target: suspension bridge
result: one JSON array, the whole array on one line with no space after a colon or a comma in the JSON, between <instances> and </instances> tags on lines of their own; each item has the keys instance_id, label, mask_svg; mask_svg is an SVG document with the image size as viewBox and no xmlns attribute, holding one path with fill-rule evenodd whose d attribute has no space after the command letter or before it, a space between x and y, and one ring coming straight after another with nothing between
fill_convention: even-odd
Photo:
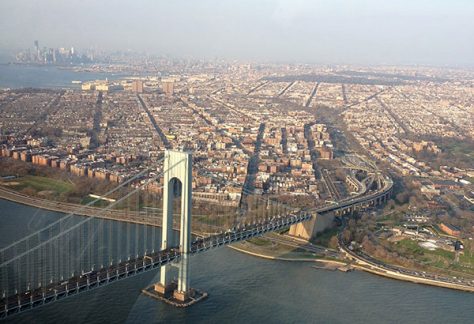
<instances>
[{"instance_id":1,"label":"suspension bridge","mask_svg":"<svg viewBox=\"0 0 474 324\"><path fill-rule=\"evenodd\" d=\"M382 178L383 185L364 195L311 210L294 208L276 200L249 192L241 183L235 183L211 172L198 172L192 168L192 156L190 152L165 151L164 157L158 162L156 169L142 170L100 197L66 215L50 221L38 230L0 249L0 319L28 310L149 271L160 269L160 281L154 285L154 290L163 295L170 295L178 302L184 303L193 297L194 290L190 287L189 256L208 250L290 227L290 234L298 232L297 227L315 222L317 214L332 213L342 213L383 203L390 193L392 185L388 178ZM193 176L205 177L217 187L232 186L239 187L242 195L239 205L212 203L207 198L203 201L193 198L194 187ZM171 267L173 263L178 265L178 278L174 280Z\"/></svg>"}]
</instances>

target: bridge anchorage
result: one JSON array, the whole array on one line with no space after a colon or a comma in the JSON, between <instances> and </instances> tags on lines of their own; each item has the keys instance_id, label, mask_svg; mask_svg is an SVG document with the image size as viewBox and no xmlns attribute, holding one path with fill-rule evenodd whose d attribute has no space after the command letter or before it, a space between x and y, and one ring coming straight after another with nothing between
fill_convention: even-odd
<instances>
[{"instance_id":1,"label":"bridge anchorage","mask_svg":"<svg viewBox=\"0 0 474 324\"><path fill-rule=\"evenodd\" d=\"M164 160L164 169L169 171L164 174L163 197L163 212L162 239L161 250L167 250L173 248L172 245L174 232L173 229L173 202L175 198L181 197L181 204L179 246L180 259L178 266L179 271L177 281L173 280L172 264L166 264L161 266L160 281L153 285L141 291L146 295L164 301L172 305L180 307L187 307L205 298L207 294L199 290L190 288L189 267L189 259L191 247L192 173L192 154L189 152L185 152L166 150Z\"/></svg>"}]
</instances>

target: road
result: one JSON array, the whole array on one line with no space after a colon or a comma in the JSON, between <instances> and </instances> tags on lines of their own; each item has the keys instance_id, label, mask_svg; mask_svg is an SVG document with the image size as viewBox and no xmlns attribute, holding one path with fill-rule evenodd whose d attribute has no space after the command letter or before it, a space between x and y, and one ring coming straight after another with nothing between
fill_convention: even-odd
<instances>
[{"instance_id":1,"label":"road","mask_svg":"<svg viewBox=\"0 0 474 324\"><path fill-rule=\"evenodd\" d=\"M449 125L460 134L462 134L466 131L460 127L450 120L434 111L432 110L434 109L428 109L423 105L420 104L411 98L405 93L399 90L400 89L392 88L407 101L414 105L417 105L424 110L429 112L441 120L443 124L447 124Z\"/></svg>"},{"instance_id":2,"label":"road","mask_svg":"<svg viewBox=\"0 0 474 324\"><path fill-rule=\"evenodd\" d=\"M266 127L265 123L261 123L259 129L255 145L254 153L251 156L248 163L247 173L243 188L244 194L249 192L253 192L255 188L255 180L258 169L260 149L261 149L261 145Z\"/></svg>"},{"instance_id":3,"label":"road","mask_svg":"<svg viewBox=\"0 0 474 324\"><path fill-rule=\"evenodd\" d=\"M407 134L412 134L411 130L409 129L401 119L398 114L397 114L387 105L379 98L377 97L376 99L377 101L384 110L393 118L402 129L406 135Z\"/></svg>"},{"instance_id":4,"label":"road","mask_svg":"<svg viewBox=\"0 0 474 324\"><path fill-rule=\"evenodd\" d=\"M248 118L254 120L255 122L259 122L260 119L252 115L239 110L233 107L232 105L225 102L216 98L215 96L209 95L211 96L206 96L206 98L222 106L222 107L231 111L246 118Z\"/></svg>"},{"instance_id":5,"label":"road","mask_svg":"<svg viewBox=\"0 0 474 324\"><path fill-rule=\"evenodd\" d=\"M249 155L251 155L251 152L244 147L239 139L229 134L226 130L221 128L220 125L214 123L209 119L200 111L197 108L195 104L189 102L186 98L182 97L181 96L180 100L184 105L192 110L194 114L195 114L200 118L209 126L213 127L213 129L221 135L221 136L230 138L232 140L233 144L244 152ZM223 107L230 109L229 107L225 106Z\"/></svg>"},{"instance_id":6,"label":"road","mask_svg":"<svg viewBox=\"0 0 474 324\"><path fill-rule=\"evenodd\" d=\"M137 97L142 108L147 114L149 118L150 122L154 128L166 149L171 149L171 146L168 140L165 135L161 129L158 125L154 117L149 110L146 104L142 98L138 93Z\"/></svg>"},{"instance_id":7,"label":"road","mask_svg":"<svg viewBox=\"0 0 474 324\"><path fill-rule=\"evenodd\" d=\"M279 94L278 92L277 98L282 96L283 95L294 85L296 81L294 81L290 82Z\"/></svg>"},{"instance_id":8,"label":"road","mask_svg":"<svg viewBox=\"0 0 474 324\"><path fill-rule=\"evenodd\" d=\"M322 172L323 181L324 181L329 192L331 196L334 200L340 200L341 198L341 196L339 192L333 182L329 173L327 169L323 169Z\"/></svg>"},{"instance_id":9,"label":"road","mask_svg":"<svg viewBox=\"0 0 474 324\"><path fill-rule=\"evenodd\" d=\"M249 95L254 92L258 90L270 82L271 81L265 81L263 82L249 90L250 91L246 94Z\"/></svg>"},{"instance_id":10,"label":"road","mask_svg":"<svg viewBox=\"0 0 474 324\"><path fill-rule=\"evenodd\" d=\"M266 235L265 238L273 242L297 248L299 248L315 253L324 255L330 257L337 258L341 257L340 253L336 251L312 244L312 243L296 239L288 236L272 235Z\"/></svg>"},{"instance_id":11,"label":"road","mask_svg":"<svg viewBox=\"0 0 474 324\"><path fill-rule=\"evenodd\" d=\"M387 177L384 181L384 187L374 192L364 196L347 198L335 203L330 204L319 207L311 210L312 211L320 214L325 212L336 211L334 210L345 208L359 203L363 203L377 198L389 194L393 186L393 181Z\"/></svg>"},{"instance_id":12,"label":"road","mask_svg":"<svg viewBox=\"0 0 474 324\"><path fill-rule=\"evenodd\" d=\"M91 140L91 147L96 148L98 148L100 144L99 141L99 136L101 128L100 124L102 119L102 111L103 95L102 91L99 91L98 94L95 107L94 117L93 122L93 126Z\"/></svg>"},{"instance_id":13,"label":"road","mask_svg":"<svg viewBox=\"0 0 474 324\"><path fill-rule=\"evenodd\" d=\"M351 104L348 104L345 99L345 105L343 108L343 110L345 110L352 107L368 101L374 98L377 98L377 96L385 91L385 89L383 89L367 97L360 101L355 102ZM343 95L345 98L345 88L343 84Z\"/></svg>"},{"instance_id":14,"label":"road","mask_svg":"<svg viewBox=\"0 0 474 324\"><path fill-rule=\"evenodd\" d=\"M314 96L316 95L318 86L319 86L319 83L316 83L312 90L312 92L311 92L309 97L305 104L306 109L308 107L309 107Z\"/></svg>"},{"instance_id":15,"label":"road","mask_svg":"<svg viewBox=\"0 0 474 324\"><path fill-rule=\"evenodd\" d=\"M350 258L362 265L367 265L371 270L375 270L378 274L402 280L444 287L469 291L474 292L474 280L464 278L452 277L430 273L423 271L415 270L393 265L386 264L372 257L361 251L356 252L349 249L343 241L341 233L338 236L339 249Z\"/></svg>"},{"instance_id":16,"label":"road","mask_svg":"<svg viewBox=\"0 0 474 324\"><path fill-rule=\"evenodd\" d=\"M341 89L343 100L345 106L348 106L348 102L347 93L346 89L345 84L341 84Z\"/></svg>"}]
</instances>

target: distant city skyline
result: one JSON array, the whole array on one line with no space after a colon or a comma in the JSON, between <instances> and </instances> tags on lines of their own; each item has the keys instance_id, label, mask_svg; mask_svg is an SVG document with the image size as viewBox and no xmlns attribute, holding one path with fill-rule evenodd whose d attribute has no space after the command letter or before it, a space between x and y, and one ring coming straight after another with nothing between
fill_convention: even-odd
<instances>
[{"instance_id":1,"label":"distant city skyline","mask_svg":"<svg viewBox=\"0 0 474 324\"><path fill-rule=\"evenodd\" d=\"M51 47L95 48L105 50L128 50L180 57L217 58L273 62L291 62L328 64L401 65L474 66L474 46L470 40L474 38L474 3L466 0L425 0L386 2L371 0L349 1L270 0L254 1L205 0L197 2L175 1L120 0L114 1L71 0L66 2L57 0L31 1L0 2L0 52L4 53L31 47L35 39Z\"/></svg>"}]
</instances>

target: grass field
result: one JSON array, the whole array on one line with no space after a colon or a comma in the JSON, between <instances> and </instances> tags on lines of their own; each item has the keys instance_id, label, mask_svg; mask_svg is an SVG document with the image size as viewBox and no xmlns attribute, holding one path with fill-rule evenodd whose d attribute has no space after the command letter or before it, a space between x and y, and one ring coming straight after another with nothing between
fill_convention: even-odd
<instances>
[{"instance_id":1,"label":"grass field","mask_svg":"<svg viewBox=\"0 0 474 324\"><path fill-rule=\"evenodd\" d=\"M253 238L249 240L249 242L255 245L260 246L270 246L272 242L264 238L256 237L258 238Z\"/></svg>"},{"instance_id":2,"label":"grass field","mask_svg":"<svg viewBox=\"0 0 474 324\"><path fill-rule=\"evenodd\" d=\"M425 255L428 256L441 257L450 260L454 260L454 252L452 252L440 249L430 250L424 248L420 246L419 245L417 241L414 241L409 239L405 239L398 242L398 246L406 249L406 251L407 251L413 255L417 255L421 256Z\"/></svg>"},{"instance_id":3,"label":"grass field","mask_svg":"<svg viewBox=\"0 0 474 324\"><path fill-rule=\"evenodd\" d=\"M28 175L14 180L19 183L12 187L17 190L21 190L27 188L31 188L38 192L43 191L52 191L58 194L66 193L71 191L74 189L74 185L72 183L60 180L53 179L39 176L34 176Z\"/></svg>"},{"instance_id":4,"label":"grass field","mask_svg":"<svg viewBox=\"0 0 474 324\"><path fill-rule=\"evenodd\" d=\"M397 252L405 256L409 256L413 257L421 264L438 269L461 271L467 274L474 275L474 258L471 252L468 248L459 256L459 263L454 263L455 253L441 249L431 250L425 249L417 244L419 242L410 239L400 240L397 244L393 245Z\"/></svg>"}]
</instances>

